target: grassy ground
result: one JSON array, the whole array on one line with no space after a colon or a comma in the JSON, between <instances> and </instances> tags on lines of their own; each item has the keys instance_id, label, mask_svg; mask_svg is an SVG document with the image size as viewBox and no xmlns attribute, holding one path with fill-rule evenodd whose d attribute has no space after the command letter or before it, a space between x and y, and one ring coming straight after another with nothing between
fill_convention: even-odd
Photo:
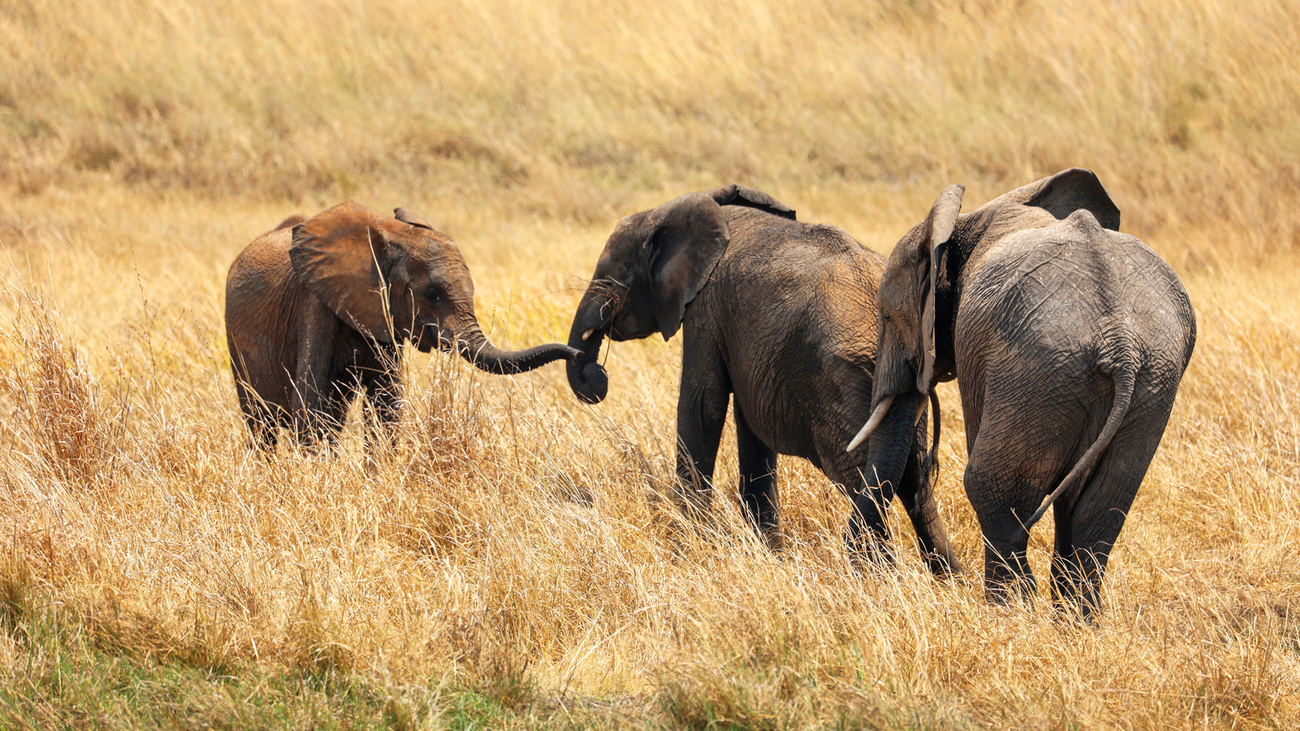
<instances>
[{"instance_id":1,"label":"grassy ground","mask_svg":"<svg viewBox=\"0 0 1300 731\"><path fill-rule=\"evenodd\" d=\"M1063 8L1031 2L899 3L564 3L273 2L210 9L139 0L120 4L14 2L0 9L0 567L0 727L714 726L719 727L1293 727L1300 719L1300 126L1300 20L1294 3L1160 0ZM349 195L380 209L407 205L458 240L475 276L484 327L506 347L560 339L606 235L618 218L683 192L735 181L756 187L885 253L947 183L968 182L968 207L1071 164L1096 169L1122 209L1125 223L1179 269L1197 309L1200 337L1168 431L1114 553L1100 629L1056 623L1046 609L988 607L977 584L936 584L906 546L896 572L856 574L840 551L848 504L809 464L783 459L779 475L789 551L775 558L753 540L733 498L717 500L711 524L681 531L662 495L670 483L679 342L620 343L609 352L610 398L596 408L578 405L558 368L494 379L440 355L411 357L407 410L396 452L367 460L354 425L334 459L284 448L269 460L248 453L233 395L220 316L225 269L242 246L292 212L313 212ZM978 529L960 484L965 448L956 389L946 384L940 500L962 560L979 566ZM1052 532L1046 524L1031 539L1031 562L1044 577ZM719 489L734 494L734 443L725 440ZM912 534L897 507L891 521L905 547Z\"/></svg>"}]
</instances>

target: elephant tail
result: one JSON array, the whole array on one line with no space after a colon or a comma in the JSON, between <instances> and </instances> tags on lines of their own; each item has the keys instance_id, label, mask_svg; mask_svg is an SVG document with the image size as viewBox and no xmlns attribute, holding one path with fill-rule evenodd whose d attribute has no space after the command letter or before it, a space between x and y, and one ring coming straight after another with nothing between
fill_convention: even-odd
<instances>
[{"instance_id":1,"label":"elephant tail","mask_svg":"<svg viewBox=\"0 0 1300 731\"><path fill-rule=\"evenodd\" d=\"M1043 516L1052 504L1063 494L1089 475L1119 429L1128 411L1135 388L1136 370L1125 369L1110 374L1114 383L1115 396L1113 406L1106 422L1097 438L1058 486L1044 501L1035 513L1030 516L1022 525L1022 529L1026 534Z\"/></svg>"},{"instance_id":2,"label":"elephant tail","mask_svg":"<svg viewBox=\"0 0 1300 731\"><path fill-rule=\"evenodd\" d=\"M938 452L941 430L941 416L940 405L936 391L932 388L929 394L929 398L933 413L933 435L930 449L923 458L922 478L931 483L937 481L938 471Z\"/></svg>"}]
</instances>

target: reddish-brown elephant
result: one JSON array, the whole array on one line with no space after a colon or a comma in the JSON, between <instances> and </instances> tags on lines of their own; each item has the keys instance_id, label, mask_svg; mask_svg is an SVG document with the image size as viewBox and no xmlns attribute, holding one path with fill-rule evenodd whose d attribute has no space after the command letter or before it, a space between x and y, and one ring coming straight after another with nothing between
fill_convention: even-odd
<instances>
[{"instance_id":1,"label":"reddish-brown elephant","mask_svg":"<svg viewBox=\"0 0 1300 731\"><path fill-rule=\"evenodd\" d=\"M501 351L487 340L475 316L471 275L456 245L417 216L399 207L391 218L349 200L310 218L294 215L250 244L234 261L227 278L225 318L232 368L243 414L256 446L271 447L277 442L277 426L292 429L303 444L336 439L350 401L363 391L372 424L388 426L399 416L401 344L408 338L420 351L454 350L475 366L495 374L519 373L578 355L576 350L557 343L511 352Z\"/></svg>"}]
</instances>

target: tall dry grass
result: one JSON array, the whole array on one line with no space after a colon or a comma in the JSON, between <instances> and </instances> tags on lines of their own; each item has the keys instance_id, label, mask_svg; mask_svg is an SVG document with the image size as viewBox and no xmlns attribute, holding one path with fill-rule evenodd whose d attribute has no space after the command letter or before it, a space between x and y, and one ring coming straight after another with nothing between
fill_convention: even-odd
<instances>
[{"instance_id":1,"label":"tall dry grass","mask_svg":"<svg viewBox=\"0 0 1300 731\"><path fill-rule=\"evenodd\" d=\"M161 3L10 3L0 9L0 446L0 718L76 723L87 698L68 691L69 662L35 641L46 615L73 627L111 663L195 667L216 692L250 673L361 679L400 724L455 725L458 697L486 697L508 722L726 726L1293 726L1300 717L1300 282L1295 278L1300 138L1296 6L1281 1L1105 3L1070 10L1027 2L623 4L295 2L212 8ZM837 224L884 252L948 182L968 182L971 205L1070 164L1096 168L1124 211L1124 221L1178 267L1198 312L1200 340L1164 442L1114 553L1100 629L1057 623L1046 609L988 607L977 583L936 584L904 544L898 571L857 574L840 551L848 503L809 465L786 458L779 473L789 550L775 557L753 540L734 501L734 442L724 441L715 512L707 526L680 522L670 505L678 343L614 343L609 400L595 408L576 404L557 366L516 378L489 378L441 355L411 357L407 408L396 452L367 460L354 426L335 457L283 449L267 460L247 451L228 370L220 316L224 271L241 246L285 216L353 195L377 206L410 205L458 240L476 277L480 314L494 339L513 346L560 338L605 236L618 217L685 191L736 180L768 190L810 219ZM965 446L955 389L946 386L941 508L967 567L979 567L978 528L960 485ZM237 726L236 700L219 707L179 705L177 719ZM1050 529L1030 543L1035 570L1045 576ZM896 508L897 541L912 540Z\"/></svg>"},{"instance_id":2,"label":"tall dry grass","mask_svg":"<svg viewBox=\"0 0 1300 731\"><path fill-rule=\"evenodd\" d=\"M696 3L575 2L557 6L525 0L360 3L326 0L206 5L139 0L116 4L16 0L0 11L0 141L0 176L23 191L65 187L103 178L141 190L191 190L208 197L321 201L379 186L434 197L449 206L480 206L491 198L509 211L595 224L625 209L628 199L647 200L684 187L740 178L784 191L828 189L842 194L862 186L942 186L955 177L1000 188L1071 165L1092 167L1117 190L1132 228L1142 234L1170 228L1240 233L1236 254L1295 248L1300 136L1293 111L1300 106L1300 9L1285 0L1167 0L1077 5L999 0L857 3L838 0ZM1219 260L1223 247L1212 239L1189 246L1190 254Z\"/></svg>"}]
</instances>

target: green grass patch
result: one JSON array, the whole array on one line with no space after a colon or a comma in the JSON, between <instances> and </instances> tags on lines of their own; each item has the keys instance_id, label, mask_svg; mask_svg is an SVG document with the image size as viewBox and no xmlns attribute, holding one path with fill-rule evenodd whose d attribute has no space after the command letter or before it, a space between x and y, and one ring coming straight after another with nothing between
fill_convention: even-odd
<instances>
[{"instance_id":1,"label":"green grass patch","mask_svg":"<svg viewBox=\"0 0 1300 731\"><path fill-rule=\"evenodd\" d=\"M0 667L0 729L98 728L259 729L479 728L574 725L555 708L542 708L520 694L517 679L511 679L511 694L439 687L436 681L424 686L391 687L378 680L329 668L316 672L290 668L261 668L250 664L214 666L193 653L164 659L138 656L77 612L42 594L28 592L11 581L0 587L0 629L15 649L6 667Z\"/></svg>"}]
</instances>

